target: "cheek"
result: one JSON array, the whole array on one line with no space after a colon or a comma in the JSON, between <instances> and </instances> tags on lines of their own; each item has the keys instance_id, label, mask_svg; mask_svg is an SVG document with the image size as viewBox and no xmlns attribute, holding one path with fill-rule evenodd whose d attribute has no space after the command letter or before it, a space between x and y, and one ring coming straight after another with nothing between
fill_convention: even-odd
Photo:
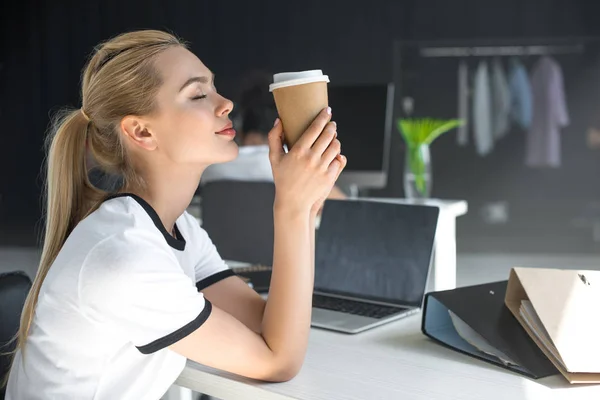
<instances>
[{"instance_id":1,"label":"cheek","mask_svg":"<svg viewBox=\"0 0 600 400\"><path fill-rule=\"evenodd\" d=\"M186 128L197 132L206 134L215 132L211 132L214 128L215 120L216 118L213 110L206 106L197 106L197 107L190 109L182 116L182 120L186 124Z\"/></svg>"},{"instance_id":2,"label":"cheek","mask_svg":"<svg viewBox=\"0 0 600 400\"><path fill-rule=\"evenodd\" d=\"M169 129L175 128L182 136L207 137L211 134L214 128L215 120L214 112L206 105L193 104L189 106L182 107L172 114L172 117L170 123L171 127Z\"/></svg>"},{"instance_id":3,"label":"cheek","mask_svg":"<svg viewBox=\"0 0 600 400\"><path fill-rule=\"evenodd\" d=\"M201 151L205 148L207 149L211 147L211 143L215 140L215 117L213 113L207 110L200 108L186 114L186 116L181 118L180 133L182 137L181 144L189 150L194 149L195 152Z\"/></svg>"},{"instance_id":4,"label":"cheek","mask_svg":"<svg viewBox=\"0 0 600 400\"><path fill-rule=\"evenodd\" d=\"M237 146L234 142L229 143L222 138L215 135L215 131L220 127L212 110L206 110L199 108L180 114L177 119L172 121L172 126L169 130L172 134L173 139L169 151L169 157L174 161L180 163L196 163L209 164L229 161L237 156Z\"/></svg>"},{"instance_id":5,"label":"cheek","mask_svg":"<svg viewBox=\"0 0 600 400\"><path fill-rule=\"evenodd\" d=\"M190 159L190 155L197 155L202 148L206 147L213 138L214 134L214 115L208 111L201 108L184 108L171 113L170 118L164 120L161 127L164 132L168 132L167 145L170 158L182 161Z\"/></svg>"},{"instance_id":6,"label":"cheek","mask_svg":"<svg viewBox=\"0 0 600 400\"><path fill-rule=\"evenodd\" d=\"M235 143L226 141L222 138L215 135L215 131L219 129L221 123L214 114L214 110L209 102L201 102L172 107L160 122L161 146L166 156L175 163L192 163L211 164L229 161L237 156L237 147Z\"/></svg>"}]
</instances>

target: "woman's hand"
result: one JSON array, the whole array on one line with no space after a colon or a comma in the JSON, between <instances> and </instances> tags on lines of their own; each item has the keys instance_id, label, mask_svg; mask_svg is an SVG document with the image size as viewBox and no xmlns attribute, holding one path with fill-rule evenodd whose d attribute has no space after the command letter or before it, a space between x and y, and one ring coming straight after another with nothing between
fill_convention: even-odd
<instances>
[{"instance_id":1,"label":"woman's hand","mask_svg":"<svg viewBox=\"0 0 600 400\"><path fill-rule=\"evenodd\" d=\"M278 119L269 135L270 157L276 190L275 208L288 210L294 213L316 213L328 195L346 164L346 158L341 153L341 145L337 138L337 128L335 122L330 121L331 117L331 109L327 108L320 113L290 151L286 154L283 149L283 134L282 125Z\"/></svg>"}]
</instances>

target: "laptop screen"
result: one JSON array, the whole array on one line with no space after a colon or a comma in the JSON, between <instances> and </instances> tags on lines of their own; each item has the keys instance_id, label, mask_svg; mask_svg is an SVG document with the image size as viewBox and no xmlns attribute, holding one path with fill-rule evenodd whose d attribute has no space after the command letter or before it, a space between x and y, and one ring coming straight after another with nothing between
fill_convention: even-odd
<instances>
[{"instance_id":1,"label":"laptop screen","mask_svg":"<svg viewBox=\"0 0 600 400\"><path fill-rule=\"evenodd\" d=\"M396 304L420 307L425 292L431 261L439 211L437 207L397 204L372 201L344 201L328 200L325 204L316 240L315 285L317 291L368 299Z\"/></svg>"}]
</instances>

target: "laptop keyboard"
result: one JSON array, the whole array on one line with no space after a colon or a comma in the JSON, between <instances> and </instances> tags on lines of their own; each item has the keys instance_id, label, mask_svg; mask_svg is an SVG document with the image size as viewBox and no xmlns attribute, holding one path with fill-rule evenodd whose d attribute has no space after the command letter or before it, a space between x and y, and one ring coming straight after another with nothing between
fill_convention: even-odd
<instances>
[{"instance_id":1,"label":"laptop keyboard","mask_svg":"<svg viewBox=\"0 0 600 400\"><path fill-rule=\"evenodd\" d=\"M366 303L350 300L313 294L313 307L330 310L379 319L398 313L404 310L402 308Z\"/></svg>"}]
</instances>

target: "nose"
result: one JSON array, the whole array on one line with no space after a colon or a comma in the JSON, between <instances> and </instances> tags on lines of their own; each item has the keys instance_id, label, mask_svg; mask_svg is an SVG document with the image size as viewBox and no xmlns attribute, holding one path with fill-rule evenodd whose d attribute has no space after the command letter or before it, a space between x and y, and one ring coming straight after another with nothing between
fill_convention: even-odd
<instances>
[{"instance_id":1,"label":"nose","mask_svg":"<svg viewBox=\"0 0 600 400\"><path fill-rule=\"evenodd\" d=\"M219 103L216 109L216 115L219 117L226 116L230 114L233 109L234 106L232 101L222 96L220 96L221 98Z\"/></svg>"}]
</instances>

